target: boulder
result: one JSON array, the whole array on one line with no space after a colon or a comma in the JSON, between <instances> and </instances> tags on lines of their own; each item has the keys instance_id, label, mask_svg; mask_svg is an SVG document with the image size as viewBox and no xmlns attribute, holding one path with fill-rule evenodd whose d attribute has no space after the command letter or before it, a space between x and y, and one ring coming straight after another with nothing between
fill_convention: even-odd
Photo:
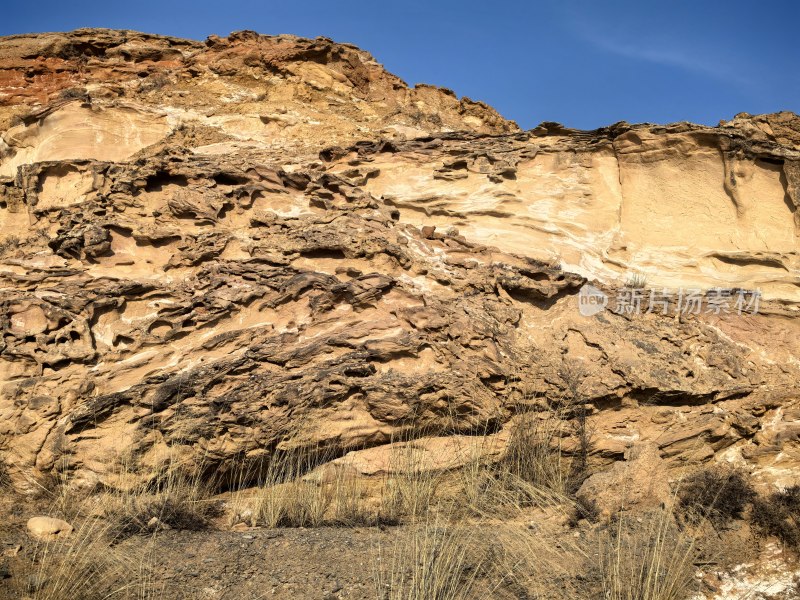
<instances>
[{"instance_id":1,"label":"boulder","mask_svg":"<svg viewBox=\"0 0 800 600\"><path fill-rule=\"evenodd\" d=\"M55 518L43 516L37 516L28 520L26 525L28 533L33 537L42 541L52 541L66 537L72 534L74 530L73 526L63 520Z\"/></svg>"}]
</instances>

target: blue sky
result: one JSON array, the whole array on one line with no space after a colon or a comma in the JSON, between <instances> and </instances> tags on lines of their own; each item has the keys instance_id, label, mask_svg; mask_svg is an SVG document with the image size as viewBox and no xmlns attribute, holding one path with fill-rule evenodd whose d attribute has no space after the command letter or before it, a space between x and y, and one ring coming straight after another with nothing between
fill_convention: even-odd
<instances>
[{"instance_id":1,"label":"blue sky","mask_svg":"<svg viewBox=\"0 0 800 600\"><path fill-rule=\"evenodd\" d=\"M309 37L324 36L361 46L408 83L430 83L452 88L456 93L487 102L527 129L542 121L557 121L572 127L593 128L619 121L663 123L686 120L712 125L739 112L759 113L786 110L800 111L800 2L793 0L764 0L758 3L735 0L545 0L539 1L407 0L392 2L353 0L265 0L185 1L41 0L34 2L8 1L2 9L0 35L41 31L61 31L87 26L124 28L198 39L246 28L269 34L290 33Z\"/></svg>"}]
</instances>

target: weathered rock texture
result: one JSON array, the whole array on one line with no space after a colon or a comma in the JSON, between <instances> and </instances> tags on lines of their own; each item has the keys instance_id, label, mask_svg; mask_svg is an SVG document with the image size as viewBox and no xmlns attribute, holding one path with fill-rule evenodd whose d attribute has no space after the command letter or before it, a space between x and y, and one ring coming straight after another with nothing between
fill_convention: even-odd
<instances>
[{"instance_id":1,"label":"weathered rock texture","mask_svg":"<svg viewBox=\"0 0 800 600\"><path fill-rule=\"evenodd\" d=\"M714 129L685 123L663 126L618 124L594 131L574 131L549 122L526 133L484 104L429 86L408 87L358 48L329 41L242 32L202 43L124 31L82 31L0 38L0 445L18 488L53 469L68 468L86 482L105 481L122 457L146 468L159 462L170 445L182 448L187 459L217 472L290 446L322 447L337 453L382 445L401 434L451 435L500 430L520 409L578 396L588 403L592 458L597 464L621 460L632 445L647 444L671 467L716 458L748 462L769 480L790 481L800 455L797 391L799 322L800 118L790 113L737 118ZM649 287L760 288L765 295L758 314L625 315L610 309L588 318L578 312L577 292L587 280L612 293L633 273L644 274Z\"/></svg>"}]
</instances>

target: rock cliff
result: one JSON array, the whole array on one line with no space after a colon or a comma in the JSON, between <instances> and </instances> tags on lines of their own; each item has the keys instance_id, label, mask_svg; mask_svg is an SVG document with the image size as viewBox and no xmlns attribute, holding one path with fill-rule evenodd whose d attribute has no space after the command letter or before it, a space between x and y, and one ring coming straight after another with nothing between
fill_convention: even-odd
<instances>
[{"instance_id":1,"label":"rock cliff","mask_svg":"<svg viewBox=\"0 0 800 600\"><path fill-rule=\"evenodd\" d=\"M796 482L800 406L794 384L799 374L800 118L790 113L739 116L716 127L619 123L593 131L572 130L551 122L525 132L486 105L431 86L409 87L360 49L335 42L241 32L201 43L127 31L82 30L0 38L0 447L18 489L31 489L36 478L55 469L68 469L82 481L110 483L110 466L127 454L140 466L155 465L168 447L180 447L187 460L217 474L285 447L323 448L338 455L383 446L400 435L444 436L502 430L515 413L567 400L588 410L592 461L599 466L622 460L633 445L655 446L668 466L720 459L749 464L767 482ZM582 288L608 298L605 310L587 316L578 308ZM663 310L634 310L620 298L639 298L650 309L656 293L673 301ZM690 294L703 308L681 310Z\"/></svg>"}]
</instances>

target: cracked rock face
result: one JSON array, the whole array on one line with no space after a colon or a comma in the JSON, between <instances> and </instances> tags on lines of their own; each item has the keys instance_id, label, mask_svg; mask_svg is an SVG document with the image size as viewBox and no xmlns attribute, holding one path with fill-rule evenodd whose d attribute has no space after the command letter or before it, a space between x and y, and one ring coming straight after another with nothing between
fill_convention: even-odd
<instances>
[{"instance_id":1,"label":"cracked rock face","mask_svg":"<svg viewBox=\"0 0 800 600\"><path fill-rule=\"evenodd\" d=\"M623 460L632 446L647 445L669 469L710 459L746 462L768 482L791 483L798 459L798 267L800 119L789 113L752 117L744 114L713 129L684 123L667 126L619 124L587 133L548 123L525 133L485 105L430 86L409 87L356 47L330 42L241 32L202 43L123 31L82 31L0 38L0 449L20 490L52 469L68 469L87 483L112 482L112 468L124 454L144 469L157 464L168 447L180 447L186 461L216 474L287 448L372 452L402 435L447 436L501 430L520 411L577 394L588 404L594 464ZM628 313L613 306L590 317L578 311L578 292L587 281L614 298L632 272L645 276L648 289L761 289L759 312Z\"/></svg>"}]
</instances>

